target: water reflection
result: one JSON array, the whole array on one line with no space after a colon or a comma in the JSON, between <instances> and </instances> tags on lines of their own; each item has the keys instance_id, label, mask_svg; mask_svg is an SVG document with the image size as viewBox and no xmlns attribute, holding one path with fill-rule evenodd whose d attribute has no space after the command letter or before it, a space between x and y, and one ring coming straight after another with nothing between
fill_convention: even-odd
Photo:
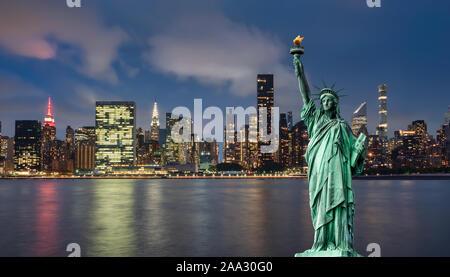
<instances>
[{"instance_id":1,"label":"water reflection","mask_svg":"<svg viewBox=\"0 0 450 277\"><path fill-rule=\"evenodd\" d=\"M136 224L133 211L135 198L134 199L135 180L95 180L92 185L93 202L92 209L89 213L89 246L87 253L88 256L131 256L135 255L136 249Z\"/></svg>"},{"instance_id":2,"label":"water reflection","mask_svg":"<svg viewBox=\"0 0 450 277\"><path fill-rule=\"evenodd\" d=\"M308 186L305 179L211 180L123 180L3 180L0 184L0 221L4 228L0 228L0 256L66 256L65 247L70 242L80 243L83 256L290 256L311 247L314 233L310 216ZM450 200L450 187L447 180L359 180L353 182L356 202L355 225L355 247L358 252L365 256L367 243L380 243L383 256L450 256Z\"/></svg>"},{"instance_id":3,"label":"water reflection","mask_svg":"<svg viewBox=\"0 0 450 277\"><path fill-rule=\"evenodd\" d=\"M36 238L34 241L34 245L31 247L33 256L49 256L54 255L54 253L58 251L58 243L60 239L59 224L58 226L59 220L60 205L59 192L57 187L57 183L53 180L47 180L37 185L37 192L35 205L33 208L36 212L35 224Z\"/></svg>"}]
</instances>

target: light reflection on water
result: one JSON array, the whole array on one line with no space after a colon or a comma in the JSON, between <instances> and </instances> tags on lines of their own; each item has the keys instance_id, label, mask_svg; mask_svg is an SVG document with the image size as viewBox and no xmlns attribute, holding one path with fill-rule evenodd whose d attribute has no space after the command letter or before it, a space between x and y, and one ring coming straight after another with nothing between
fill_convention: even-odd
<instances>
[{"instance_id":1,"label":"light reflection on water","mask_svg":"<svg viewBox=\"0 0 450 277\"><path fill-rule=\"evenodd\" d=\"M314 238L309 208L307 184L305 179L219 179L179 180L157 179L131 179L103 180L0 180L0 256L66 256L65 248L69 242L80 243L82 256L291 256L310 247ZM450 189L448 180L360 180L353 180L356 203L355 230L355 247L359 253L367 256L366 245L373 242L380 244L382 256L450 256L450 205L449 201Z\"/></svg>"}]
</instances>

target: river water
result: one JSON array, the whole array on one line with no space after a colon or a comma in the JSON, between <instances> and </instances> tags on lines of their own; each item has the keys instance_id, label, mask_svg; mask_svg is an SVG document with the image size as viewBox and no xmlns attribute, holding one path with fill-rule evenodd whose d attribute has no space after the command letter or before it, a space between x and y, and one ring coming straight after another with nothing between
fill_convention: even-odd
<instances>
[{"instance_id":1,"label":"river water","mask_svg":"<svg viewBox=\"0 0 450 277\"><path fill-rule=\"evenodd\" d=\"M314 235L310 216L307 179L299 179L92 179L4 180L0 181L0 256L67 256L66 246L70 243L80 244L82 256L292 256L311 247ZM365 256L371 253L366 251L367 244L376 243L380 246L382 256L450 256L450 180L369 180L359 179L353 181L356 203L354 244L357 251Z\"/></svg>"}]
</instances>

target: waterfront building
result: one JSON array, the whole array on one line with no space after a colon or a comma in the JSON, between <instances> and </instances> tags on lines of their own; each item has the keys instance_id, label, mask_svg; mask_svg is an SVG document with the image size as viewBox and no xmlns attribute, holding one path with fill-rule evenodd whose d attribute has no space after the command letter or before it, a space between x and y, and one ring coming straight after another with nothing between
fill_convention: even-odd
<instances>
[{"instance_id":1,"label":"waterfront building","mask_svg":"<svg viewBox=\"0 0 450 277\"><path fill-rule=\"evenodd\" d=\"M292 153L290 151L292 150L290 137L289 132L290 134L289 127L288 118L285 113L281 113L280 115L279 132L279 139L280 137L278 153L279 157L279 162L284 165L285 169L291 167L292 163L292 161L291 157Z\"/></svg>"},{"instance_id":2,"label":"waterfront building","mask_svg":"<svg viewBox=\"0 0 450 277\"><path fill-rule=\"evenodd\" d=\"M136 158L136 143L135 139L136 129L136 107L135 102L121 101L98 101L96 104L96 132L95 155L95 167L97 172L102 173L111 171L113 166L134 166Z\"/></svg>"},{"instance_id":3,"label":"waterfront building","mask_svg":"<svg viewBox=\"0 0 450 277\"><path fill-rule=\"evenodd\" d=\"M15 155L14 162L15 167L15 171L24 172L31 172L35 173L41 171L42 161L41 149L42 141L42 135L41 122L37 120L16 120L15 125L14 151Z\"/></svg>"},{"instance_id":4,"label":"waterfront building","mask_svg":"<svg viewBox=\"0 0 450 277\"><path fill-rule=\"evenodd\" d=\"M439 157L440 157L440 163L442 167L450 167L450 123L448 122L444 124L443 124L439 130L437 132L436 138Z\"/></svg>"},{"instance_id":5,"label":"waterfront building","mask_svg":"<svg viewBox=\"0 0 450 277\"><path fill-rule=\"evenodd\" d=\"M14 137L2 136L0 133L0 157L3 161L3 173L5 174L12 173L14 170Z\"/></svg>"},{"instance_id":6,"label":"waterfront building","mask_svg":"<svg viewBox=\"0 0 450 277\"><path fill-rule=\"evenodd\" d=\"M236 159L237 155L236 151L237 149L236 145L237 133L235 130L235 115L231 109L227 109L226 114L226 118L224 131L224 135L223 158L223 162L226 163L237 163Z\"/></svg>"},{"instance_id":7,"label":"waterfront building","mask_svg":"<svg viewBox=\"0 0 450 277\"><path fill-rule=\"evenodd\" d=\"M92 172L95 168L95 142L96 138L94 126L84 126L75 130L75 173L88 173Z\"/></svg>"},{"instance_id":8,"label":"waterfront building","mask_svg":"<svg viewBox=\"0 0 450 277\"><path fill-rule=\"evenodd\" d=\"M163 163L166 164L177 163L178 161L179 144L175 143L172 138L172 130L173 126L181 119L172 119L172 115L169 111L166 114L166 139L164 145L164 150Z\"/></svg>"},{"instance_id":9,"label":"waterfront building","mask_svg":"<svg viewBox=\"0 0 450 277\"><path fill-rule=\"evenodd\" d=\"M384 162L386 161L385 156L383 152L383 142L379 135L369 135L368 138L367 150L366 155L365 166L364 164L365 169L382 168L388 167L386 163Z\"/></svg>"},{"instance_id":10,"label":"waterfront building","mask_svg":"<svg viewBox=\"0 0 450 277\"><path fill-rule=\"evenodd\" d=\"M307 165L305 157L307 148L309 141L308 137L307 128L304 121L300 121L294 125L292 132L292 158L291 167L296 169L302 172L306 172Z\"/></svg>"},{"instance_id":11,"label":"waterfront building","mask_svg":"<svg viewBox=\"0 0 450 277\"><path fill-rule=\"evenodd\" d=\"M214 140L210 142L206 141L203 141L199 142L199 169L202 170L207 170L212 166L214 166L218 164L218 149L217 142Z\"/></svg>"},{"instance_id":12,"label":"waterfront building","mask_svg":"<svg viewBox=\"0 0 450 277\"><path fill-rule=\"evenodd\" d=\"M257 124L258 119L257 114L250 114L249 117L249 122L248 131L246 135L247 140L246 141L247 155L246 168L250 170L255 169L258 167L258 143L254 138L258 138L257 137L257 131L258 133ZM253 138L253 139L252 140L249 138Z\"/></svg>"},{"instance_id":13,"label":"waterfront building","mask_svg":"<svg viewBox=\"0 0 450 277\"><path fill-rule=\"evenodd\" d=\"M417 120L408 125L408 130L399 130L394 132L394 144L391 156L392 158L392 164L394 168L428 168L437 166L440 162L438 160L439 156L436 141L428 134L426 123L422 120Z\"/></svg>"}]
</instances>

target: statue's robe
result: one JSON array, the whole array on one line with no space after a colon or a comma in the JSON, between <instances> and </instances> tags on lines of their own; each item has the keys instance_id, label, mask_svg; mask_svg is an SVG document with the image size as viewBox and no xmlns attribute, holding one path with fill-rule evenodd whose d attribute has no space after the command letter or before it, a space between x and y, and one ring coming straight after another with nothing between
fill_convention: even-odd
<instances>
[{"instance_id":1,"label":"statue's robe","mask_svg":"<svg viewBox=\"0 0 450 277\"><path fill-rule=\"evenodd\" d=\"M329 119L321 110L316 108L314 101L310 100L308 104L303 106L301 116L307 127L309 142L305 156L308 166L308 174L310 205L313 225L315 231L314 244L310 252L339 250L348 251L349 255L358 255L353 250L353 231L354 197L351 183L352 177L360 174L363 170L365 155L365 146L359 152L354 146L356 139L347 123L342 118ZM352 157L355 161L354 166L351 166Z\"/></svg>"}]
</instances>

